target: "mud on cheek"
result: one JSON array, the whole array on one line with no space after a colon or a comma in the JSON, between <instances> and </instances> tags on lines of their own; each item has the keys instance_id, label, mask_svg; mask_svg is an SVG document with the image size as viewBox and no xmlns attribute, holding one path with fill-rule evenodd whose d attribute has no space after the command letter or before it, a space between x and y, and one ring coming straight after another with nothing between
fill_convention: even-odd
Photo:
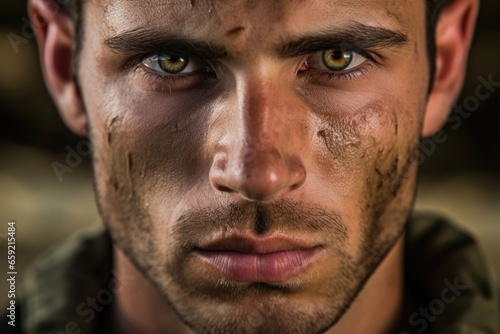
<instances>
[{"instance_id":1,"label":"mud on cheek","mask_svg":"<svg viewBox=\"0 0 500 334\"><path fill-rule=\"evenodd\" d=\"M114 117L107 122L104 130L93 131L92 138L94 145L94 160L95 180L98 203L102 217L116 245L120 248L132 259L137 258L135 254L144 253L154 253L153 242L143 242L140 240L150 240L152 225L147 211L144 207L141 197L142 188L141 177L142 165L137 162L136 156L127 144L127 132L122 130L123 125L121 117Z\"/></svg>"},{"instance_id":2,"label":"mud on cheek","mask_svg":"<svg viewBox=\"0 0 500 334\"><path fill-rule=\"evenodd\" d=\"M418 132L405 122L404 115L399 119L404 119L397 125L400 129L384 139L374 143L371 149L373 153L371 162L367 163L364 175L363 196L361 200L363 220L361 232L361 242L362 258L375 264L381 261L379 257L385 254L392 246L401 234L413 204L416 184L416 173L418 146Z\"/></svg>"},{"instance_id":3,"label":"mud on cheek","mask_svg":"<svg viewBox=\"0 0 500 334\"><path fill-rule=\"evenodd\" d=\"M381 239L390 239L389 234L393 235L400 230L404 220L399 212L395 221L387 221L388 216L396 217L397 208L388 207L392 203L401 203L401 211L408 211L409 204L406 186L403 192L403 184L412 181L415 162L414 158L418 144L417 125L411 123L410 108L402 108L403 103L389 103L382 101L367 103L361 108L346 113L334 112L328 119L324 118L320 124L320 129L317 133L318 140L326 150L322 157L322 168L328 168L328 175L337 175L337 181L343 179L345 186L344 195L353 198L355 204L349 209L356 211L351 213L356 218L352 231L358 234L362 244L382 243ZM386 215L381 219L385 211L396 210Z\"/></svg>"}]
</instances>

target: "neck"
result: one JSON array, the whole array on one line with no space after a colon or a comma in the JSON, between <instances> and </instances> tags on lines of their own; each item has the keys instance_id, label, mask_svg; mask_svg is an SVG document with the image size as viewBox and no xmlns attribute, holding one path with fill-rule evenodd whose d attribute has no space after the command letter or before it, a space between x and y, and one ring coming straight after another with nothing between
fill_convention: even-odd
<instances>
[{"instance_id":1,"label":"neck","mask_svg":"<svg viewBox=\"0 0 500 334\"><path fill-rule=\"evenodd\" d=\"M352 333L369 333L378 334L394 332L402 315L404 283L403 270L403 261L404 237L401 237L366 284L354 302L342 318L327 334ZM130 334L134 333L155 334L159 333L192 334L191 330L181 321L173 310L158 293L155 287L137 269L120 250L115 248L115 267L118 274L133 278L130 283L116 293L115 300L107 326L108 332L115 333Z\"/></svg>"},{"instance_id":2,"label":"neck","mask_svg":"<svg viewBox=\"0 0 500 334\"><path fill-rule=\"evenodd\" d=\"M396 332L400 323L404 307L404 235L395 245L367 282L358 296L348 310L337 324L326 333L328 334L351 333L366 333L379 334Z\"/></svg>"}]
</instances>

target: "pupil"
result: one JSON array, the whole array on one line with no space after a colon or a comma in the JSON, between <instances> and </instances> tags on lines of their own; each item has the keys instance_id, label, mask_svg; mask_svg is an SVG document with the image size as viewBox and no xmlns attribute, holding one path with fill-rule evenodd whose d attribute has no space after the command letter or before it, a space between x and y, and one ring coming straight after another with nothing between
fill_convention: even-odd
<instances>
[{"instance_id":1,"label":"pupil","mask_svg":"<svg viewBox=\"0 0 500 334\"><path fill-rule=\"evenodd\" d=\"M353 56L351 51L340 48L335 48L325 51L323 54L323 64L329 69L333 71L341 71L347 68L351 64L352 60L352 56Z\"/></svg>"},{"instance_id":2,"label":"pupil","mask_svg":"<svg viewBox=\"0 0 500 334\"><path fill-rule=\"evenodd\" d=\"M343 54L343 53L339 51L336 51L338 52L334 52L332 55L332 58L335 60L341 60L343 57L344 59Z\"/></svg>"},{"instance_id":3,"label":"pupil","mask_svg":"<svg viewBox=\"0 0 500 334\"><path fill-rule=\"evenodd\" d=\"M180 57L176 56L170 56L169 59L171 62L176 63L177 63L181 61Z\"/></svg>"}]
</instances>

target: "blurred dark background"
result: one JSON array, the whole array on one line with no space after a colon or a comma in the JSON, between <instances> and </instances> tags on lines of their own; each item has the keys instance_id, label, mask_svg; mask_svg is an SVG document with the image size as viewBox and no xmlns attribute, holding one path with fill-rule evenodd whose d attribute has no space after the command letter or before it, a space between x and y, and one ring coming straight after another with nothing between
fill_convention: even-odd
<instances>
[{"instance_id":1,"label":"blurred dark background","mask_svg":"<svg viewBox=\"0 0 500 334\"><path fill-rule=\"evenodd\" d=\"M82 139L75 136L64 126L45 88L40 68L36 42L31 30L28 25L25 1L8 1L0 3L0 228L1 254L5 254L5 240L8 220L13 219L17 221L17 267L21 280L23 270L42 249L52 245L80 228L100 223L93 197L89 157L83 157L81 163L59 179L54 170L54 163L65 164L68 148L76 150ZM470 61L463 93L456 104L474 111L466 118L454 113L462 121L448 124L439 139L428 141L422 148L422 160L419 192L417 207L422 210L436 210L453 219L475 234L492 260L496 274L500 276L500 244L496 241L500 235L500 124L500 87L496 87L494 92L489 98L482 100L476 98L476 88L481 84L480 77L500 83L500 0L483 0L476 36L472 46ZM5 303L6 293L0 293L0 305ZM0 258L2 273L7 272L3 268L6 258ZM0 282L0 291L6 291L3 278Z\"/></svg>"}]
</instances>

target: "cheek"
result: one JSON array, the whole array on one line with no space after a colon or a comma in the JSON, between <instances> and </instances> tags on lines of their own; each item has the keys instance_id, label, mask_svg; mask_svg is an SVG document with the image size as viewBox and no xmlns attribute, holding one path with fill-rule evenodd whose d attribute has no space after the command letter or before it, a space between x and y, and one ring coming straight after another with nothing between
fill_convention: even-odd
<instances>
[{"instance_id":1,"label":"cheek","mask_svg":"<svg viewBox=\"0 0 500 334\"><path fill-rule=\"evenodd\" d=\"M340 110L336 109L320 115L315 121L316 135L316 157L321 164L323 169L332 169L338 175L358 174L363 173L371 162L380 159L381 151L387 151L397 144L397 139L400 126L399 118L401 113L396 102L380 99L363 103L358 103L359 107Z\"/></svg>"},{"instance_id":2,"label":"cheek","mask_svg":"<svg viewBox=\"0 0 500 334\"><path fill-rule=\"evenodd\" d=\"M206 170L202 167L208 164L204 159L205 126L210 100L189 98L180 94L174 98L166 94L162 96L126 96L122 94L101 94L105 96L115 96L107 104L96 101L88 107L93 116L91 123L97 185L103 201L112 207L109 211L116 215L125 202L137 210L152 213L154 208L162 211L165 220L171 210L197 181Z\"/></svg>"},{"instance_id":3,"label":"cheek","mask_svg":"<svg viewBox=\"0 0 500 334\"><path fill-rule=\"evenodd\" d=\"M419 124L417 116L422 108L416 103L398 100L389 96L385 96L363 103L357 103L357 108L345 111L337 110L321 115L316 121L315 160L319 169L318 173L323 179L321 183L330 185L331 197L341 204L348 221L352 221L351 228L355 233L360 233L360 224L366 224L380 216L386 208L389 201L395 200L413 162L418 142Z\"/></svg>"}]
</instances>

